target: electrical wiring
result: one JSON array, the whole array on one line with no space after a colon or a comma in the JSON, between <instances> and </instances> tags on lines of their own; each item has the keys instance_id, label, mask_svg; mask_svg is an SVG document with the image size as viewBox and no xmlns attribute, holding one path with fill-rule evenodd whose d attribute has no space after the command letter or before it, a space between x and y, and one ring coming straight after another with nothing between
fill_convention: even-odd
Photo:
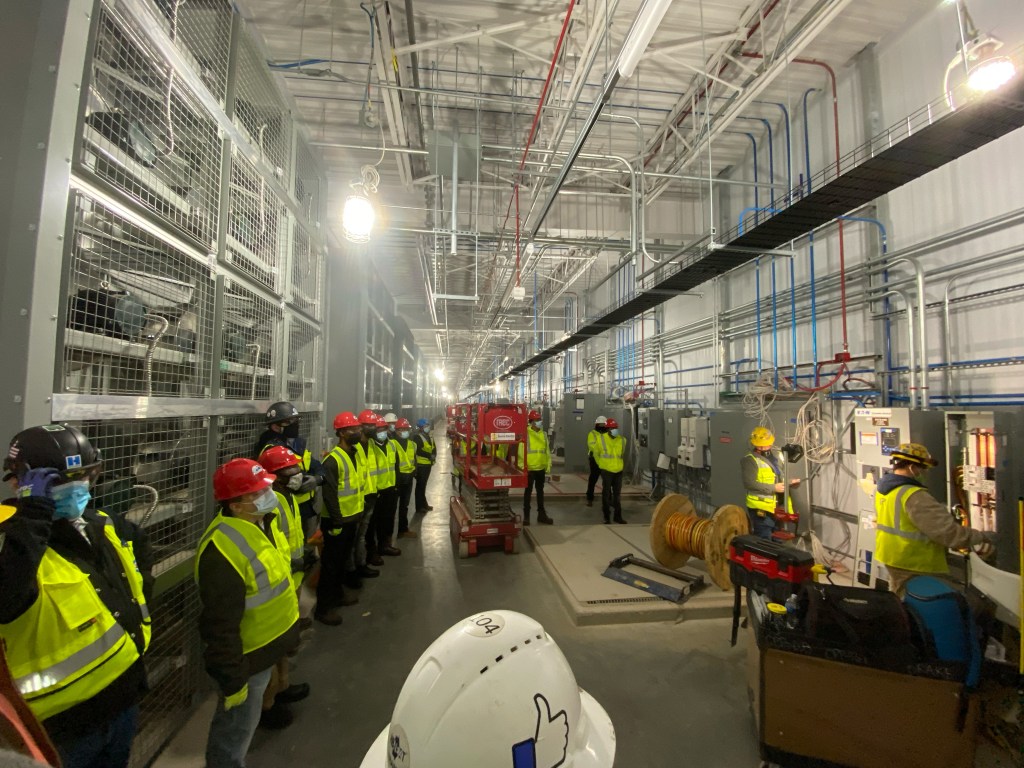
<instances>
[{"instance_id":1,"label":"electrical wiring","mask_svg":"<svg viewBox=\"0 0 1024 768\"><path fill-rule=\"evenodd\" d=\"M836 437L834 428L830 421L825 418L823 412L823 400L820 393L813 393L797 412L795 442L803 447L806 460L813 464L829 464L833 462L836 452Z\"/></svg>"},{"instance_id":2,"label":"electrical wiring","mask_svg":"<svg viewBox=\"0 0 1024 768\"><path fill-rule=\"evenodd\" d=\"M746 416L756 419L758 425L773 428L769 410L779 392L774 385L773 374L769 373L763 373L754 384L750 386L744 395L743 402L743 411Z\"/></svg>"}]
</instances>

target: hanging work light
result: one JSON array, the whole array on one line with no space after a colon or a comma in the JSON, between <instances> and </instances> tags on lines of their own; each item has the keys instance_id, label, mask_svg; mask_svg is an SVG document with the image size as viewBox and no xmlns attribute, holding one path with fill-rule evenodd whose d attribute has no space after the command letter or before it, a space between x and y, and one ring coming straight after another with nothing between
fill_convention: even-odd
<instances>
[{"instance_id":1,"label":"hanging work light","mask_svg":"<svg viewBox=\"0 0 1024 768\"><path fill-rule=\"evenodd\" d=\"M349 241L357 243L365 243L369 241L376 216L371 196L376 194L379 181L379 175L375 167L371 165L365 165L361 168L362 180L351 184L353 193L347 197L344 205L342 221L344 234Z\"/></svg>"},{"instance_id":2,"label":"hanging work light","mask_svg":"<svg viewBox=\"0 0 1024 768\"><path fill-rule=\"evenodd\" d=\"M990 34L980 32L975 26L963 0L955 0L960 33L960 48L947 67L944 85L947 102L953 110L971 94L982 94L996 90L1017 76L1018 68L1013 58L1000 53L1004 43Z\"/></svg>"}]
</instances>

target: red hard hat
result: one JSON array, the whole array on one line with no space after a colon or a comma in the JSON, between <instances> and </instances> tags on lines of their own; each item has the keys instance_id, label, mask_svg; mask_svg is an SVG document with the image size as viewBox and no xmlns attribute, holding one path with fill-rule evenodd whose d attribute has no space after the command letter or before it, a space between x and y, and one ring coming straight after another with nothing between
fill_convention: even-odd
<instances>
[{"instance_id":1,"label":"red hard hat","mask_svg":"<svg viewBox=\"0 0 1024 768\"><path fill-rule=\"evenodd\" d=\"M245 494L257 492L271 485L276 478L273 474L267 472L258 462L248 459L236 458L217 468L213 476L213 486L214 496L217 501L224 501L237 498Z\"/></svg>"},{"instance_id":2,"label":"red hard hat","mask_svg":"<svg viewBox=\"0 0 1024 768\"><path fill-rule=\"evenodd\" d=\"M389 426L387 421L381 416L377 416L376 425L378 428L382 427L386 428Z\"/></svg>"},{"instance_id":3,"label":"red hard hat","mask_svg":"<svg viewBox=\"0 0 1024 768\"><path fill-rule=\"evenodd\" d=\"M528 421L542 420L542 415L535 410L531 410L528 414Z\"/></svg>"},{"instance_id":4,"label":"red hard hat","mask_svg":"<svg viewBox=\"0 0 1024 768\"><path fill-rule=\"evenodd\" d=\"M411 423L407 419L403 418L399 418L396 423L396 429L411 429L412 427Z\"/></svg>"},{"instance_id":5,"label":"red hard hat","mask_svg":"<svg viewBox=\"0 0 1024 768\"><path fill-rule=\"evenodd\" d=\"M260 455L259 462L268 472L277 472L283 469L298 465L300 461L298 456L285 446L277 445L269 448Z\"/></svg>"},{"instance_id":6,"label":"red hard hat","mask_svg":"<svg viewBox=\"0 0 1024 768\"><path fill-rule=\"evenodd\" d=\"M341 412L335 416L333 423L333 428L337 430L350 427L355 427L360 425L359 421L352 412Z\"/></svg>"},{"instance_id":7,"label":"red hard hat","mask_svg":"<svg viewBox=\"0 0 1024 768\"><path fill-rule=\"evenodd\" d=\"M613 418L608 418L605 425L609 429L617 429L619 426L617 421Z\"/></svg>"},{"instance_id":8,"label":"red hard hat","mask_svg":"<svg viewBox=\"0 0 1024 768\"><path fill-rule=\"evenodd\" d=\"M364 409L359 415L358 420L360 424L368 426L376 426L377 422L378 416L375 412L369 409Z\"/></svg>"}]
</instances>

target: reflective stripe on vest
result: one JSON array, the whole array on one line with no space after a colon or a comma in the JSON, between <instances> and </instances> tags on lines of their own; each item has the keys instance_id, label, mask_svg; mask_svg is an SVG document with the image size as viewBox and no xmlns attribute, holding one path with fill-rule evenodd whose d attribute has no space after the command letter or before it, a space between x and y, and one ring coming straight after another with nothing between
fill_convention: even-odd
<instances>
[{"instance_id":1,"label":"reflective stripe on vest","mask_svg":"<svg viewBox=\"0 0 1024 768\"><path fill-rule=\"evenodd\" d=\"M339 477L337 490L340 512L343 517L349 517L360 513L363 508L361 488L358 470L350 457L340 446L336 446L328 455L334 457L337 464Z\"/></svg>"},{"instance_id":2,"label":"reflective stripe on vest","mask_svg":"<svg viewBox=\"0 0 1024 768\"><path fill-rule=\"evenodd\" d=\"M360 443L355 446L356 456L355 466L358 471L358 476L360 480L360 491L363 496L370 495L376 493L376 478L371 469L371 462L366 450Z\"/></svg>"},{"instance_id":3,"label":"reflective stripe on vest","mask_svg":"<svg viewBox=\"0 0 1024 768\"><path fill-rule=\"evenodd\" d=\"M401 474L413 474L415 470L417 447L418 447L415 441L409 438L403 447L399 441L397 450L398 456L398 469Z\"/></svg>"},{"instance_id":4,"label":"reflective stripe on vest","mask_svg":"<svg viewBox=\"0 0 1024 768\"><path fill-rule=\"evenodd\" d=\"M393 440L388 439L383 449L376 441L370 443L375 455L376 463L376 487L378 491L385 490L394 487L396 480L395 466L397 459L397 450Z\"/></svg>"},{"instance_id":5,"label":"reflective stripe on vest","mask_svg":"<svg viewBox=\"0 0 1024 768\"><path fill-rule=\"evenodd\" d=\"M916 527L909 515L904 515L907 502L912 495L925 489L918 485L904 484L885 494L876 493L875 502L877 524L875 557L884 564L907 570L926 573L948 573L948 565L946 561L945 547L932 541Z\"/></svg>"},{"instance_id":6,"label":"reflective stripe on vest","mask_svg":"<svg viewBox=\"0 0 1024 768\"><path fill-rule=\"evenodd\" d=\"M432 440L426 434L420 433L420 436L423 442L422 446L418 445L416 456L417 464L430 465L434 463L434 459L433 455L435 451L435 446Z\"/></svg>"},{"instance_id":7,"label":"reflective stripe on vest","mask_svg":"<svg viewBox=\"0 0 1024 768\"><path fill-rule=\"evenodd\" d=\"M114 549L132 599L140 609L142 638L131 636L105 605L85 572L50 548L45 549L37 570L38 594L31 606L10 623L0 625L0 636L7 644L7 660L14 682L37 718L44 720L92 698L109 686L138 661L142 652L149 646L151 626L142 588L142 580L130 542L121 542L110 518L99 512L103 520L103 536Z\"/></svg>"},{"instance_id":8,"label":"reflective stripe on vest","mask_svg":"<svg viewBox=\"0 0 1024 768\"><path fill-rule=\"evenodd\" d=\"M602 433L600 436L600 453L594 456L599 467L603 470L614 472L621 472L624 468L624 464L622 456L624 451L625 439L620 436L613 437L607 434Z\"/></svg>"},{"instance_id":9,"label":"reflective stripe on vest","mask_svg":"<svg viewBox=\"0 0 1024 768\"><path fill-rule=\"evenodd\" d=\"M269 533L254 523L218 514L211 523L200 543L196 559L196 578L198 582L198 562L206 547L213 544L238 573L245 585L244 611L239 629L243 653L249 653L267 645L287 631L298 619L298 606L291 573L291 564L285 553L288 546L278 526L272 524Z\"/></svg>"},{"instance_id":10,"label":"reflective stripe on vest","mask_svg":"<svg viewBox=\"0 0 1024 768\"><path fill-rule=\"evenodd\" d=\"M285 552L291 559L302 558L305 540L302 528L301 517L298 511L298 502L294 496L290 499L280 492L275 491L278 500L277 513L277 520L281 530L290 548Z\"/></svg>"},{"instance_id":11,"label":"reflective stripe on vest","mask_svg":"<svg viewBox=\"0 0 1024 768\"><path fill-rule=\"evenodd\" d=\"M746 495L746 507L765 513L774 514L779 504L776 494L762 495L748 491ZM782 481L775 469L770 462L754 453L750 453L746 455L755 461L757 468L756 482L774 486L774 484ZM793 513L792 498L790 496L788 512Z\"/></svg>"},{"instance_id":12,"label":"reflective stripe on vest","mask_svg":"<svg viewBox=\"0 0 1024 768\"><path fill-rule=\"evenodd\" d=\"M543 431L535 430L531 427L527 429L525 443L520 443L518 449L519 464L523 464L523 452L525 447L527 455L525 468L531 471L547 470L549 463L547 438Z\"/></svg>"}]
</instances>

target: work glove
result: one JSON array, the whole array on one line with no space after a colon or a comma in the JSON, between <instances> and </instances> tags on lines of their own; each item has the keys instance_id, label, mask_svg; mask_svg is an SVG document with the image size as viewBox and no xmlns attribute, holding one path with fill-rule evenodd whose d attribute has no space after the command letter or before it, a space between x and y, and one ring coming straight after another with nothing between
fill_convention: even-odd
<instances>
[{"instance_id":1,"label":"work glove","mask_svg":"<svg viewBox=\"0 0 1024 768\"><path fill-rule=\"evenodd\" d=\"M297 492L298 494L312 493L321 484L321 480L318 476L310 474L304 474L302 483Z\"/></svg>"},{"instance_id":2,"label":"work glove","mask_svg":"<svg viewBox=\"0 0 1024 768\"><path fill-rule=\"evenodd\" d=\"M50 492L55 483L60 479L60 473L51 468L37 468L26 471L19 480L18 497L27 497L32 496L49 498Z\"/></svg>"},{"instance_id":3,"label":"work glove","mask_svg":"<svg viewBox=\"0 0 1024 768\"><path fill-rule=\"evenodd\" d=\"M224 710L227 711L232 709L245 703L248 697L248 686L246 682L240 690L233 694L224 697Z\"/></svg>"},{"instance_id":4,"label":"work glove","mask_svg":"<svg viewBox=\"0 0 1024 768\"><path fill-rule=\"evenodd\" d=\"M974 552L983 560L990 560L994 555L996 550L993 532L982 532L982 542L973 546Z\"/></svg>"},{"instance_id":5,"label":"work glove","mask_svg":"<svg viewBox=\"0 0 1024 768\"><path fill-rule=\"evenodd\" d=\"M341 526L327 530L327 535L332 536L339 536L342 531Z\"/></svg>"}]
</instances>

